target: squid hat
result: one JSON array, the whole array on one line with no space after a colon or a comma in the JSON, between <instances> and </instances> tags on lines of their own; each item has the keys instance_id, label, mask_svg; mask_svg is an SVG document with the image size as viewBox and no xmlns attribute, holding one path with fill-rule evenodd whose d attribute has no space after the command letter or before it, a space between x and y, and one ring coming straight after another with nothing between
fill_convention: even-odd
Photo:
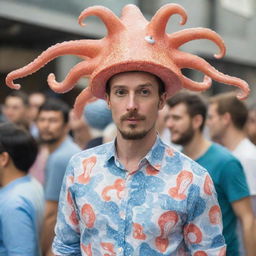
<instances>
[{"instance_id":1,"label":"squid hat","mask_svg":"<svg viewBox=\"0 0 256 256\"><path fill-rule=\"evenodd\" d=\"M150 21L146 20L137 6L129 4L124 7L120 18L107 8L102 6L93 6L86 9L79 16L78 21L81 26L84 26L83 20L89 16L96 16L103 21L107 29L107 34L104 38L97 40L91 40L87 39L63 42L50 47L29 64L8 74L6 78L6 84L13 89L19 89L21 85L13 83L13 80L24 77L33 73L41 68L56 57L64 55L75 55L83 59L82 61L73 67L62 82L57 82L54 74L49 74L48 79L48 83L51 89L58 93L64 93L72 89L81 77L89 77L89 85L77 97L74 106L74 110L77 115L81 116L85 105L96 98L105 99L105 89L107 81L115 74L127 71L143 71L151 73L159 77L165 85L168 98L182 88L186 88L195 91L202 91L208 89L211 85L212 79L225 84L233 85L242 89L237 98L244 99L248 96L250 90L248 84L244 81L238 78L226 75L218 71L202 58L198 56L178 50L180 46L192 40L199 39L208 39L214 42L218 46L220 50L219 54L213 55L217 58L222 58L225 54L225 46L223 40L218 34L211 30L206 28L196 28L186 29L170 34L166 33L166 26L169 19L172 15L177 14L181 17L181 25L185 24L187 19L186 11L180 5L174 4L166 4L159 9ZM198 70L205 74L203 81L199 82L193 81L182 74L181 69L188 68Z\"/></svg>"}]
</instances>

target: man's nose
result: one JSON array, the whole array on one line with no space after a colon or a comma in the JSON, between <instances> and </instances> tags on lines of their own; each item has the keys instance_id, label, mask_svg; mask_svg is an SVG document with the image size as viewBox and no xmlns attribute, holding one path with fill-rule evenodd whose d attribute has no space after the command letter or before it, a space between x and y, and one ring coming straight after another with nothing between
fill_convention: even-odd
<instances>
[{"instance_id":1,"label":"man's nose","mask_svg":"<svg viewBox=\"0 0 256 256\"><path fill-rule=\"evenodd\" d=\"M127 106L127 111L131 111L138 110L138 106L137 101L134 94L130 94L128 99Z\"/></svg>"},{"instance_id":2,"label":"man's nose","mask_svg":"<svg viewBox=\"0 0 256 256\"><path fill-rule=\"evenodd\" d=\"M169 127L169 129L173 128L173 126L174 122L173 122L172 118L168 117L166 120L165 124L168 129Z\"/></svg>"}]
</instances>

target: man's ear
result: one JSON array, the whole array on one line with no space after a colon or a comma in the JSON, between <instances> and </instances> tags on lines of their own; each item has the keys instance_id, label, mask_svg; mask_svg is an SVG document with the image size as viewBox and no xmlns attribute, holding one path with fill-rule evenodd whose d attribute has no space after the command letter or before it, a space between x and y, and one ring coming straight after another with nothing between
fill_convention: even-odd
<instances>
[{"instance_id":1,"label":"man's ear","mask_svg":"<svg viewBox=\"0 0 256 256\"><path fill-rule=\"evenodd\" d=\"M108 93L105 93L105 99L107 103L109 110L110 108L111 105L110 104L110 97Z\"/></svg>"},{"instance_id":2,"label":"man's ear","mask_svg":"<svg viewBox=\"0 0 256 256\"><path fill-rule=\"evenodd\" d=\"M4 152L0 154L0 167L6 167L7 166L10 159L10 157L8 153L6 152Z\"/></svg>"},{"instance_id":3,"label":"man's ear","mask_svg":"<svg viewBox=\"0 0 256 256\"><path fill-rule=\"evenodd\" d=\"M232 118L229 112L227 112L222 115L222 120L224 120L226 124L230 124L232 122Z\"/></svg>"},{"instance_id":4,"label":"man's ear","mask_svg":"<svg viewBox=\"0 0 256 256\"><path fill-rule=\"evenodd\" d=\"M192 119L193 126L195 129L199 129L199 128L202 124L203 123L203 119L202 115L199 114L195 115Z\"/></svg>"},{"instance_id":5,"label":"man's ear","mask_svg":"<svg viewBox=\"0 0 256 256\"><path fill-rule=\"evenodd\" d=\"M161 96L160 94L159 106L159 110L163 109L164 105L165 106L167 98L167 94L165 91Z\"/></svg>"}]
</instances>

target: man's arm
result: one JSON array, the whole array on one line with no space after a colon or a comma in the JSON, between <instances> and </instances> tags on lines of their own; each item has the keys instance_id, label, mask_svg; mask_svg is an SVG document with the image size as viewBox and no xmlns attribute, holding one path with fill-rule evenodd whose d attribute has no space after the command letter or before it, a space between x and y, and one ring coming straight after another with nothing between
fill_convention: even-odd
<instances>
[{"instance_id":1,"label":"man's arm","mask_svg":"<svg viewBox=\"0 0 256 256\"><path fill-rule=\"evenodd\" d=\"M58 202L54 201L51 201L47 200L45 204L45 213L42 231L42 235L41 242L42 252L44 256L52 256L54 255L51 250L51 248L54 236L54 229L56 222L57 216Z\"/></svg>"},{"instance_id":2,"label":"man's arm","mask_svg":"<svg viewBox=\"0 0 256 256\"><path fill-rule=\"evenodd\" d=\"M250 197L247 197L237 201L235 201L231 204L236 215L239 219L241 223L242 229L243 239L246 252L246 256L255 256L256 254L256 241L254 241L255 237L255 224L254 217L251 205Z\"/></svg>"}]
</instances>

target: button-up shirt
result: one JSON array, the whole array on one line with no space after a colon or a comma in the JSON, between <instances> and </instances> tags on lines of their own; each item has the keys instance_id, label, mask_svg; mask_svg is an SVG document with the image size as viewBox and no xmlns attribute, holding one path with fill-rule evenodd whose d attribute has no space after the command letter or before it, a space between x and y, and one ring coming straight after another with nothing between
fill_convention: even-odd
<instances>
[{"instance_id":1,"label":"button-up shirt","mask_svg":"<svg viewBox=\"0 0 256 256\"><path fill-rule=\"evenodd\" d=\"M118 160L114 141L76 154L71 160L67 169L60 196L58 216L55 230L56 234L53 244L53 250L56 255L110 256L125 255L143 256L190 255L198 256L205 255L225 255L225 243L222 233L222 226L221 213L212 181L207 171L188 157L164 144L158 137L154 145L144 158L140 162L136 171L128 172Z\"/></svg>"}]
</instances>

